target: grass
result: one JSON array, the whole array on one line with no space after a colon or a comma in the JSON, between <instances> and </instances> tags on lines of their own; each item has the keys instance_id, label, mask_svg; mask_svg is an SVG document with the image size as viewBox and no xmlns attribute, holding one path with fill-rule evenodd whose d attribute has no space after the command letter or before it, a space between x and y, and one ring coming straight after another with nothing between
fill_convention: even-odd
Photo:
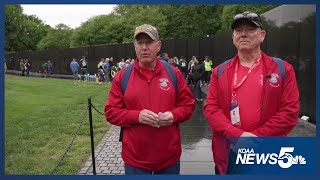
<instances>
[{"instance_id":1,"label":"grass","mask_svg":"<svg viewBox=\"0 0 320 180\"><path fill-rule=\"evenodd\" d=\"M64 80L58 79L23 77L5 75L5 174L50 174L65 151L69 143L73 137L87 108L87 97L91 96L93 105L102 113L108 94L110 88L110 84L98 85L92 82L75 82L72 80ZM90 157L90 136L88 114L86 113L83 125L79 133L70 150L58 168L55 174L77 174L83 164ZM92 108L95 144L97 145L109 128L104 116L99 114Z\"/></svg>"}]
</instances>

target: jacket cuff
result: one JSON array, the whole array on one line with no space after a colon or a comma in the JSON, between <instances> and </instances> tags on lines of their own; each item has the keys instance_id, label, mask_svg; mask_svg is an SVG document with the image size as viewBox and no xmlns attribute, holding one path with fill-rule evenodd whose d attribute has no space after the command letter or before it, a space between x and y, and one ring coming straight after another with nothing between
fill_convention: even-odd
<instances>
[{"instance_id":1,"label":"jacket cuff","mask_svg":"<svg viewBox=\"0 0 320 180\"><path fill-rule=\"evenodd\" d=\"M177 124L180 123L178 115L178 111L176 110L175 110L171 111L171 112L173 116L173 124Z\"/></svg>"},{"instance_id":2,"label":"jacket cuff","mask_svg":"<svg viewBox=\"0 0 320 180\"><path fill-rule=\"evenodd\" d=\"M236 138L241 136L241 135L244 131L236 127L232 126L227 130L226 135L226 136L231 138L236 137Z\"/></svg>"},{"instance_id":3,"label":"jacket cuff","mask_svg":"<svg viewBox=\"0 0 320 180\"><path fill-rule=\"evenodd\" d=\"M126 117L128 121L128 123L133 125L135 124L139 124L139 117L140 111L138 110L131 110L127 113Z\"/></svg>"}]
</instances>

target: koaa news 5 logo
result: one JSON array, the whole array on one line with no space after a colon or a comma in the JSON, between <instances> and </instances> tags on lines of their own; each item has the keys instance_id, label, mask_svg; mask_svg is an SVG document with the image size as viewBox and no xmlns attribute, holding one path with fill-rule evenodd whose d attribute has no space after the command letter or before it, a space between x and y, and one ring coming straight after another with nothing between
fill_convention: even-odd
<instances>
[{"instance_id":1,"label":"koaa news 5 logo","mask_svg":"<svg viewBox=\"0 0 320 180\"><path fill-rule=\"evenodd\" d=\"M294 147L281 147L279 154L275 153L255 153L253 148L242 148L238 149L238 151L235 164L244 164L248 165L261 164L265 165L266 164L274 165L278 164L281 168L289 168L293 165L303 165L308 164L306 160L303 156L299 155L293 156L290 154L294 152Z\"/></svg>"}]
</instances>

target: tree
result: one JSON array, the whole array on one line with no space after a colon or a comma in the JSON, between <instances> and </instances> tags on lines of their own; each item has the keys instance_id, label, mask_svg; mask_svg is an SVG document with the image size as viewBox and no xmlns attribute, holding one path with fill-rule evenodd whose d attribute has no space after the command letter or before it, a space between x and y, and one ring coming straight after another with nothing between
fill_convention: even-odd
<instances>
[{"instance_id":1,"label":"tree","mask_svg":"<svg viewBox=\"0 0 320 180\"><path fill-rule=\"evenodd\" d=\"M189 37L197 37L202 36L211 35L215 34L217 30L219 30L221 25L220 18L223 6L221 5L167 5L162 7L161 12L166 16L166 20L168 23L166 29L165 35L165 39L171 39Z\"/></svg>"},{"instance_id":2,"label":"tree","mask_svg":"<svg viewBox=\"0 0 320 180\"><path fill-rule=\"evenodd\" d=\"M167 24L166 16L161 12L161 6L157 5L119 5L114 9L114 13L120 16L123 19L120 21L124 22L123 37L123 42L132 42L133 40L133 35L135 28L135 27L139 26L143 24L150 24L156 27L159 33L160 39L163 35L166 30Z\"/></svg>"},{"instance_id":3,"label":"tree","mask_svg":"<svg viewBox=\"0 0 320 180\"><path fill-rule=\"evenodd\" d=\"M35 16L28 16L23 14L23 8L19 5L5 5L5 51L7 52L28 51L32 51L36 50L36 45L46 34L50 28L50 26L46 25L40 20Z\"/></svg>"},{"instance_id":4,"label":"tree","mask_svg":"<svg viewBox=\"0 0 320 180\"><path fill-rule=\"evenodd\" d=\"M73 32L73 30L68 26L64 24L59 24L55 26L55 28L49 30L49 31L45 37L41 39L41 40L37 45L38 49L42 50L46 49L63 48L70 48L70 38Z\"/></svg>"},{"instance_id":5,"label":"tree","mask_svg":"<svg viewBox=\"0 0 320 180\"><path fill-rule=\"evenodd\" d=\"M137 26L147 23L155 25L158 29L161 37L161 29L165 29L166 23L165 16L159 12L159 6L139 5L119 5L115 8L114 12L108 15L102 15L90 18L87 22L83 23L80 27L76 29L71 39L71 46L76 47L92 45L117 43L132 42L133 38L134 28Z\"/></svg>"},{"instance_id":6,"label":"tree","mask_svg":"<svg viewBox=\"0 0 320 180\"><path fill-rule=\"evenodd\" d=\"M106 29L112 21L113 16L107 15L99 15L101 16L96 16L91 18L86 22L81 25L80 27L75 30L71 38L71 47L78 47L91 45L104 44L108 44L113 41L112 40L105 37L109 36L105 33L110 33L106 31Z\"/></svg>"}]
</instances>

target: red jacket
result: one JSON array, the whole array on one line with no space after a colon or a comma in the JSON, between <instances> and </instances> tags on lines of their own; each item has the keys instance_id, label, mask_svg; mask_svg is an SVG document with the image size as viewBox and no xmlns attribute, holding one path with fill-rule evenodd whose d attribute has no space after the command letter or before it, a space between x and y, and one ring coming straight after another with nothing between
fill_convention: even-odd
<instances>
[{"instance_id":1,"label":"red jacket","mask_svg":"<svg viewBox=\"0 0 320 180\"><path fill-rule=\"evenodd\" d=\"M167 167L173 164L180 159L181 153L181 145L179 124L189 119L195 109L194 98L181 72L176 68L172 68L177 77L178 87L176 93L172 83L165 69L158 59L153 77L149 82L141 72L138 64L138 60L136 60L128 82L125 94L123 95L120 85L124 73L124 69L115 75L105 108L106 120L112 124L123 127L122 157L125 163L131 166L145 169L153 171L159 170ZM161 112L171 111L174 117L173 125L159 128L153 127L139 123L139 114L142 109L147 109L152 111L157 114Z\"/></svg>"},{"instance_id":2,"label":"red jacket","mask_svg":"<svg viewBox=\"0 0 320 180\"><path fill-rule=\"evenodd\" d=\"M260 122L256 129L250 132L258 136L286 136L293 129L297 122L299 114L299 94L294 69L290 64L284 61L284 65L286 74L283 80L277 67L277 63L273 61L273 59L262 52L263 74L265 78L262 96L262 106ZM221 65L217 66L213 71L211 80L204 109L204 114L208 121L210 126L213 131L212 146L213 155L216 166L221 174L226 174L228 164L230 147L227 138L232 137L239 137L244 131L241 129L236 127L231 124L230 116L231 86L236 59L238 56L237 54L229 63L225 64L224 70L220 77L217 76L218 69ZM278 83L279 87L273 87L277 85L271 83L266 76L272 74L272 73L279 74Z\"/></svg>"}]
</instances>

